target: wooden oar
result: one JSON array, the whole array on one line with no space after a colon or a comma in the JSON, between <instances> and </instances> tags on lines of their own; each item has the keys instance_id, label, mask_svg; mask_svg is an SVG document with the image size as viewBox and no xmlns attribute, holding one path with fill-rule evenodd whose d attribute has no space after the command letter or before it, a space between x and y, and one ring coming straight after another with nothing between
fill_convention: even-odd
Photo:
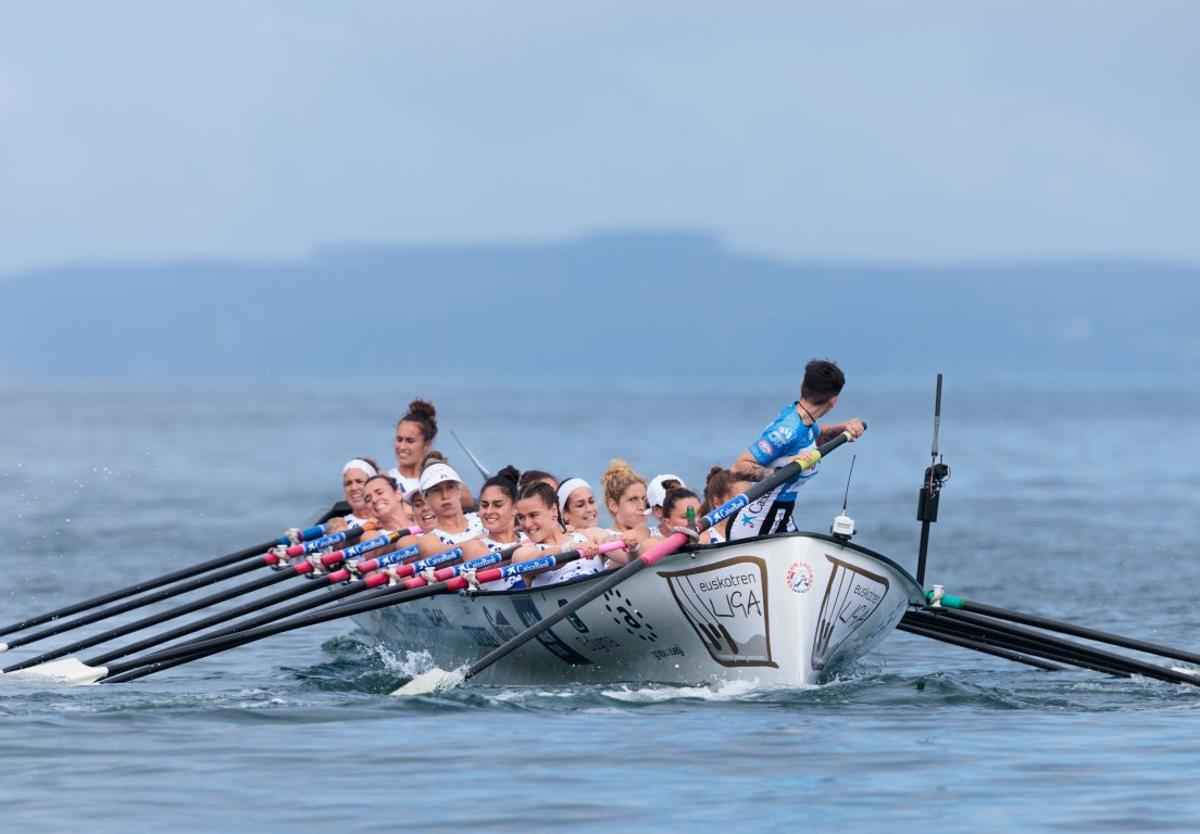
<instances>
[{"instance_id":1,"label":"wooden oar","mask_svg":"<svg viewBox=\"0 0 1200 834\"><path fill-rule=\"evenodd\" d=\"M587 590L464 669L450 672L436 668L417 677L391 694L397 695L423 694L457 685L477 675L501 659L647 567L676 552L690 540L686 534L675 532L649 550L607 576L591 584ZM813 466L822 458L843 444L854 439L848 430L814 450L802 453L772 475L723 505L714 509L700 520L698 531L702 532L732 515Z\"/></svg>"},{"instance_id":2,"label":"wooden oar","mask_svg":"<svg viewBox=\"0 0 1200 834\"><path fill-rule=\"evenodd\" d=\"M295 532L291 536L286 534L259 544L219 557L117 590L0 628L0 636L23 630L109 603L130 596L150 590L261 555L273 547L290 545L296 541L303 541L325 535L325 525L319 525ZM0 652L5 648L5 644L0 644Z\"/></svg>"},{"instance_id":3,"label":"wooden oar","mask_svg":"<svg viewBox=\"0 0 1200 834\"><path fill-rule=\"evenodd\" d=\"M180 651L147 656L138 661L141 666L127 670L115 665L106 677L86 679L79 675L75 683L124 683L173 666L177 666L288 631L368 612L437 594L456 592L469 587L473 579L463 575L474 570L474 581L481 584L507 577L519 576L565 564L582 556L582 551L565 550L557 556L546 556L516 565L487 568L483 566L511 557L519 544L498 553L492 553L466 563L437 571L432 584L419 575L390 588L376 588L370 598L328 608L324 611L254 629L238 631L225 637L185 644ZM624 542L612 541L600 546L601 554L624 548Z\"/></svg>"},{"instance_id":4,"label":"wooden oar","mask_svg":"<svg viewBox=\"0 0 1200 834\"><path fill-rule=\"evenodd\" d=\"M264 566L276 567L281 559L273 553L260 553L256 559L249 560L244 564L235 564L223 570L207 572L189 581L169 586L146 595L127 600L119 604L100 609L68 621L58 623L46 629L16 638L5 644L0 644L0 652L25 645L155 603L256 570ZM363 528L356 528L344 534L335 534L342 540L352 540L362 535Z\"/></svg>"}]
</instances>

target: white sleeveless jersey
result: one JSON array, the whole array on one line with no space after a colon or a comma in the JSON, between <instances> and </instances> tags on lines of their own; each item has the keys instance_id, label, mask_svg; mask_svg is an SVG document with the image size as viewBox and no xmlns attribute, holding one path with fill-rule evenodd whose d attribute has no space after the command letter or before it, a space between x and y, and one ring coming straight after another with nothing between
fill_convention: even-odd
<instances>
[{"instance_id":1,"label":"white sleeveless jersey","mask_svg":"<svg viewBox=\"0 0 1200 834\"><path fill-rule=\"evenodd\" d=\"M419 476L409 477L401 475L398 466L387 471L385 474L393 479L397 484L399 489L405 493L409 492L418 488L419 484Z\"/></svg>"},{"instance_id":2,"label":"white sleeveless jersey","mask_svg":"<svg viewBox=\"0 0 1200 834\"><path fill-rule=\"evenodd\" d=\"M531 588L555 584L579 577L604 571L603 559L600 555L588 559L578 558L560 567L547 571L535 576L529 584ZM580 532L572 532L567 534L568 539L574 543L581 544L588 544L588 538Z\"/></svg>"},{"instance_id":3,"label":"white sleeveless jersey","mask_svg":"<svg viewBox=\"0 0 1200 834\"><path fill-rule=\"evenodd\" d=\"M369 521L352 513L342 517L342 520L348 525L356 525L361 526Z\"/></svg>"},{"instance_id":4,"label":"white sleeveless jersey","mask_svg":"<svg viewBox=\"0 0 1200 834\"><path fill-rule=\"evenodd\" d=\"M465 514L467 525L465 530L459 533L449 533L436 527L429 533L438 537L441 541L449 546L453 546L471 539L479 538L487 532L475 512Z\"/></svg>"}]
</instances>

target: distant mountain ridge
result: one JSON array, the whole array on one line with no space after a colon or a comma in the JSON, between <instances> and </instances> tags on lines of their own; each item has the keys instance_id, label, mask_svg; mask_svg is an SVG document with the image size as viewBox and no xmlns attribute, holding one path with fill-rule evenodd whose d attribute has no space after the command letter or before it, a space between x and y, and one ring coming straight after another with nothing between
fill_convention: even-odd
<instances>
[{"instance_id":1,"label":"distant mountain ridge","mask_svg":"<svg viewBox=\"0 0 1200 834\"><path fill-rule=\"evenodd\" d=\"M794 373L809 356L829 356L862 374L924 375L940 369L973 376L1113 379L1194 379L1200 366L1200 268L1133 261L1080 261L915 268L827 263L786 263L731 250L709 235L693 233L612 233L557 243L330 247L301 262L264 264L212 263L74 266L28 272L0 282L0 303L9 315L0 335L0 375L7 378L280 379L457 374L502 377L535 375L580 378Z\"/></svg>"}]
</instances>

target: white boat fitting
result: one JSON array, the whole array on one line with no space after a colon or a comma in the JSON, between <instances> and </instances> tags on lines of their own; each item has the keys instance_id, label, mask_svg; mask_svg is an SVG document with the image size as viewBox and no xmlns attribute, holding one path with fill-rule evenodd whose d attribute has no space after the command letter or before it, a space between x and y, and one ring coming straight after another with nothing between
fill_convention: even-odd
<instances>
[{"instance_id":1,"label":"white boat fitting","mask_svg":"<svg viewBox=\"0 0 1200 834\"><path fill-rule=\"evenodd\" d=\"M910 574L890 559L844 540L813 533L795 533L694 548L673 555L619 585L478 675L481 684L548 684L638 682L697 684L743 680L765 685L798 685L822 682L862 657L892 632L909 605L923 604L922 591ZM436 666L449 670L471 662L569 601L604 573L553 586L523 590L440 595L356 616L354 621L401 658L410 652L428 652Z\"/></svg>"}]
</instances>

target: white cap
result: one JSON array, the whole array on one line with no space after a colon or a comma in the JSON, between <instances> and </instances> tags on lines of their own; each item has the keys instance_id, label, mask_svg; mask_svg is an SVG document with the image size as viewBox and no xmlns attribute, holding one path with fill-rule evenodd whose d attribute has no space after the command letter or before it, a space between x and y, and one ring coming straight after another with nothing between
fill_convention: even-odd
<instances>
[{"instance_id":1,"label":"white cap","mask_svg":"<svg viewBox=\"0 0 1200 834\"><path fill-rule=\"evenodd\" d=\"M423 494L436 485L449 481L462 484L461 478L455 470L447 464L438 462L426 467L419 478L419 489Z\"/></svg>"},{"instance_id":2,"label":"white cap","mask_svg":"<svg viewBox=\"0 0 1200 834\"><path fill-rule=\"evenodd\" d=\"M655 506L661 506L665 499L667 490L663 486L663 482L673 480L678 481L681 487L687 486L679 476L667 473L656 475L647 486L647 502L649 506L647 513L648 515Z\"/></svg>"}]
</instances>

